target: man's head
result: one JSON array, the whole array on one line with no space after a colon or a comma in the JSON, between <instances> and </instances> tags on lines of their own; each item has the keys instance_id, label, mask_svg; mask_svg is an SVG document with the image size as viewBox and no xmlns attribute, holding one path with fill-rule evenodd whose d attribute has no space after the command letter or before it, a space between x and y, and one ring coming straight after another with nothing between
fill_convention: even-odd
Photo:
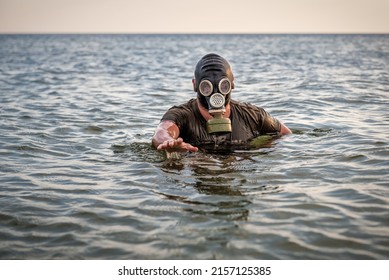
<instances>
[{"instance_id":1,"label":"man's head","mask_svg":"<svg viewBox=\"0 0 389 280\"><path fill-rule=\"evenodd\" d=\"M233 81L234 79L231 67L227 60L217 54L211 53L201 58L197 64L195 70L195 79L193 80L194 90L197 92L197 96L202 106L212 113L213 111L224 110L226 105L228 104L231 98L231 91L234 87Z\"/></svg>"}]
</instances>

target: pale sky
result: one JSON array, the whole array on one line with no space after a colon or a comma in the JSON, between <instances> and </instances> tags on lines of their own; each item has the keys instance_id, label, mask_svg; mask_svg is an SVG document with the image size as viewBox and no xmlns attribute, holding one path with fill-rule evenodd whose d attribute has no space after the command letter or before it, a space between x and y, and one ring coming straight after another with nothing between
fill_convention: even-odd
<instances>
[{"instance_id":1,"label":"pale sky","mask_svg":"<svg viewBox=\"0 0 389 280\"><path fill-rule=\"evenodd\" d=\"M0 33L389 33L389 0L223 0L75 0L0 0Z\"/></svg>"}]
</instances>

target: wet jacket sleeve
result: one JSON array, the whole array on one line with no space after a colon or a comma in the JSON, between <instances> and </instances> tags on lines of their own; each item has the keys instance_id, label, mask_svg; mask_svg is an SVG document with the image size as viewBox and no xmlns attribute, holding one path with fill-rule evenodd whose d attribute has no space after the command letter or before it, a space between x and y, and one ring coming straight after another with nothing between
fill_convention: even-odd
<instances>
[{"instance_id":1,"label":"wet jacket sleeve","mask_svg":"<svg viewBox=\"0 0 389 280\"><path fill-rule=\"evenodd\" d=\"M173 106L164 114L161 120L161 121L168 120L174 122L178 127L181 131L185 126L185 122L188 118L187 114L186 113L186 109L182 106Z\"/></svg>"},{"instance_id":2,"label":"wet jacket sleeve","mask_svg":"<svg viewBox=\"0 0 389 280\"><path fill-rule=\"evenodd\" d=\"M278 133L281 131L281 124L277 119L273 117L267 112L263 109L261 108L259 112L261 121L259 123L261 127L260 126L260 130L261 134L265 134Z\"/></svg>"}]
</instances>

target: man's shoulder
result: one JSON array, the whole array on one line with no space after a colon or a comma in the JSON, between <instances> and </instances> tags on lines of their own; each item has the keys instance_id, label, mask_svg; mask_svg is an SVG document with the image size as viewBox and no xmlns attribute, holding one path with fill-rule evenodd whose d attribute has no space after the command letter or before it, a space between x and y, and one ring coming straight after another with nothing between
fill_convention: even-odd
<instances>
[{"instance_id":1,"label":"man's shoulder","mask_svg":"<svg viewBox=\"0 0 389 280\"><path fill-rule=\"evenodd\" d=\"M177 105L175 105L168 109L165 113L162 118L162 120L171 120L175 122L179 121L183 121L188 118L190 118L194 113L195 115L195 99L192 99L184 103Z\"/></svg>"},{"instance_id":2,"label":"man's shoulder","mask_svg":"<svg viewBox=\"0 0 389 280\"><path fill-rule=\"evenodd\" d=\"M231 103L231 107L232 107L239 111L260 111L264 110L264 109L258 106L247 102L243 102L234 100L231 100L230 105Z\"/></svg>"}]
</instances>

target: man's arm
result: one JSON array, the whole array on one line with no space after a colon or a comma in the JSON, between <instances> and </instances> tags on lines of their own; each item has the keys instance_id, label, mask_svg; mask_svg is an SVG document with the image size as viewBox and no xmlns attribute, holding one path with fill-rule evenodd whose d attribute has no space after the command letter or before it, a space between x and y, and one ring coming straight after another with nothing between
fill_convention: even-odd
<instances>
[{"instance_id":1,"label":"man's arm","mask_svg":"<svg viewBox=\"0 0 389 280\"><path fill-rule=\"evenodd\" d=\"M178 127L175 123L171 121L166 120L161 122L158 126L152 139L152 143L157 150L165 150L169 152L184 152L188 151L193 152L197 152L198 148L184 142L182 138L179 137L180 132Z\"/></svg>"},{"instance_id":2,"label":"man's arm","mask_svg":"<svg viewBox=\"0 0 389 280\"><path fill-rule=\"evenodd\" d=\"M281 127L281 129L280 133L283 135L288 134L292 134L292 131L286 126L282 123L280 123Z\"/></svg>"}]
</instances>

